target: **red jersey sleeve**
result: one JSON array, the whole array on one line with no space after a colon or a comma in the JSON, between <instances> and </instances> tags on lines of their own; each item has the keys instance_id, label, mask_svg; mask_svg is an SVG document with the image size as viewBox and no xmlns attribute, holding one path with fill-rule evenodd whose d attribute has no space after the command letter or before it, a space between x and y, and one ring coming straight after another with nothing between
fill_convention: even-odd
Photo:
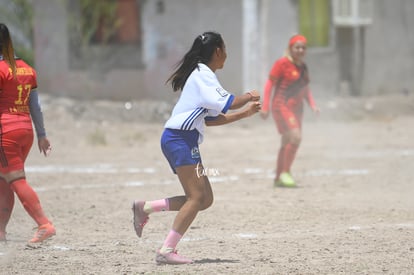
<instances>
[{"instance_id":1,"label":"red jersey sleeve","mask_svg":"<svg viewBox=\"0 0 414 275\"><path fill-rule=\"evenodd\" d=\"M269 77L265 84L264 89L262 109L263 111L267 112L269 109L270 100L273 86L283 77L283 59L278 59L273 65L271 70L269 74Z\"/></svg>"},{"instance_id":2,"label":"red jersey sleeve","mask_svg":"<svg viewBox=\"0 0 414 275\"><path fill-rule=\"evenodd\" d=\"M274 64L269 74L269 79L271 79L274 83L279 79L283 77L283 68L284 58L277 60Z\"/></svg>"},{"instance_id":3,"label":"red jersey sleeve","mask_svg":"<svg viewBox=\"0 0 414 275\"><path fill-rule=\"evenodd\" d=\"M262 111L267 112L269 109L270 97L273 85L273 81L269 79L267 79L267 80L264 87L263 102L262 107Z\"/></svg>"},{"instance_id":4,"label":"red jersey sleeve","mask_svg":"<svg viewBox=\"0 0 414 275\"><path fill-rule=\"evenodd\" d=\"M9 67L4 65L7 64L3 61L0 61L0 91L3 90L5 75L4 69L5 70L9 69L7 68Z\"/></svg>"},{"instance_id":5,"label":"red jersey sleeve","mask_svg":"<svg viewBox=\"0 0 414 275\"><path fill-rule=\"evenodd\" d=\"M38 86L37 81L37 74L36 70L32 68L33 75L32 82L32 89L36 89L38 87L37 84Z\"/></svg>"}]
</instances>

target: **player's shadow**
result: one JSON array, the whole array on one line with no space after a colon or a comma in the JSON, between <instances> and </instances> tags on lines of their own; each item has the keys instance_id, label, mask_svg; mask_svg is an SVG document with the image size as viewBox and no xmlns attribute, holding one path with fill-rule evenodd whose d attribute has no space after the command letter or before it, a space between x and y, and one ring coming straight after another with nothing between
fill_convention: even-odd
<instances>
[{"instance_id":1,"label":"player's shadow","mask_svg":"<svg viewBox=\"0 0 414 275\"><path fill-rule=\"evenodd\" d=\"M237 260L223 259L215 258L217 259L207 259L195 260L194 263L202 264L209 263L238 263L241 261Z\"/></svg>"}]
</instances>

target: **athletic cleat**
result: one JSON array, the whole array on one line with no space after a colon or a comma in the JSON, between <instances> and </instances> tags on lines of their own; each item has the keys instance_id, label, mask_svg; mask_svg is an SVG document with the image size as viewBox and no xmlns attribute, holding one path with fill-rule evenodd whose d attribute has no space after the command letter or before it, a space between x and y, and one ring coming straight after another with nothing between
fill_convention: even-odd
<instances>
[{"instance_id":1,"label":"athletic cleat","mask_svg":"<svg viewBox=\"0 0 414 275\"><path fill-rule=\"evenodd\" d=\"M274 187L283 187L283 183L279 180L281 179L274 179L274 185L273 183Z\"/></svg>"},{"instance_id":2,"label":"athletic cleat","mask_svg":"<svg viewBox=\"0 0 414 275\"><path fill-rule=\"evenodd\" d=\"M171 264L169 265L189 264L194 262L190 259L185 257L178 254L176 250L172 252L162 253L159 250L156 254L156 256L155 260L158 265Z\"/></svg>"},{"instance_id":3,"label":"athletic cleat","mask_svg":"<svg viewBox=\"0 0 414 275\"><path fill-rule=\"evenodd\" d=\"M144 212L144 207L145 201L134 201L132 207L133 214L134 218L134 228L136 233L138 237L141 237L142 235L143 228L147 222L148 222L149 218L148 214Z\"/></svg>"},{"instance_id":4,"label":"athletic cleat","mask_svg":"<svg viewBox=\"0 0 414 275\"><path fill-rule=\"evenodd\" d=\"M286 172L282 173L281 174L279 180L281 184L281 186L286 187L296 187L296 184L294 180L290 174Z\"/></svg>"},{"instance_id":5,"label":"athletic cleat","mask_svg":"<svg viewBox=\"0 0 414 275\"><path fill-rule=\"evenodd\" d=\"M56 231L54 226L50 223L46 224L44 224L38 227L38 229L34 236L31 240L28 241L31 243L37 243L42 242L47 239L48 239L56 234Z\"/></svg>"}]
</instances>

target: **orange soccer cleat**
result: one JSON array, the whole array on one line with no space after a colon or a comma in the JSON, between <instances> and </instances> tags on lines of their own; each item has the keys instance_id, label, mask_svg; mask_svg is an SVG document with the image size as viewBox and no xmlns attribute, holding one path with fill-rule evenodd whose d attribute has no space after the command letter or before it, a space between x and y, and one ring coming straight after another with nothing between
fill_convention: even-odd
<instances>
[{"instance_id":1,"label":"orange soccer cleat","mask_svg":"<svg viewBox=\"0 0 414 275\"><path fill-rule=\"evenodd\" d=\"M37 243L42 242L47 239L48 239L56 234L56 232L55 227L50 223L46 223L48 224L44 224L38 227L38 229L34 236L31 240L28 241L31 243Z\"/></svg>"}]
</instances>

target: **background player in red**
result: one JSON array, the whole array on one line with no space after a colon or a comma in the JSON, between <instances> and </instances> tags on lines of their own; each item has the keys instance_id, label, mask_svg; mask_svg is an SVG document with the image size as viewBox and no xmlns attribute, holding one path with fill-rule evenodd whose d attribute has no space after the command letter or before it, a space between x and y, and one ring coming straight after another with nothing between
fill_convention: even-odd
<instances>
[{"instance_id":1,"label":"background player in red","mask_svg":"<svg viewBox=\"0 0 414 275\"><path fill-rule=\"evenodd\" d=\"M56 234L55 228L44 213L36 193L27 183L25 175L24 164L33 143L33 138L32 118L34 123L38 139L39 150L46 156L51 151L50 143L46 136L43 124L43 119L36 89L37 85L36 71L21 59L15 57L13 46L9 31L5 24L0 23L0 241L6 241L6 228L14 206L14 194L15 192L25 209L38 225L38 229L34 236L29 242L40 242Z\"/></svg>"},{"instance_id":2,"label":"background player in red","mask_svg":"<svg viewBox=\"0 0 414 275\"><path fill-rule=\"evenodd\" d=\"M319 114L319 109L316 105L308 86L309 82L309 76L308 69L304 61L307 39L301 35L295 35L290 39L286 54L275 62L270 72L269 77L265 84L262 109L261 115L264 119L268 118L270 101L272 102L271 107L272 114L278 130L282 137L277 160L276 175L274 182L275 186L295 187L296 184L290 172L292 164L301 141L301 131L303 112L303 101L306 100L313 111ZM271 100L271 93L273 96Z\"/></svg>"}]
</instances>

